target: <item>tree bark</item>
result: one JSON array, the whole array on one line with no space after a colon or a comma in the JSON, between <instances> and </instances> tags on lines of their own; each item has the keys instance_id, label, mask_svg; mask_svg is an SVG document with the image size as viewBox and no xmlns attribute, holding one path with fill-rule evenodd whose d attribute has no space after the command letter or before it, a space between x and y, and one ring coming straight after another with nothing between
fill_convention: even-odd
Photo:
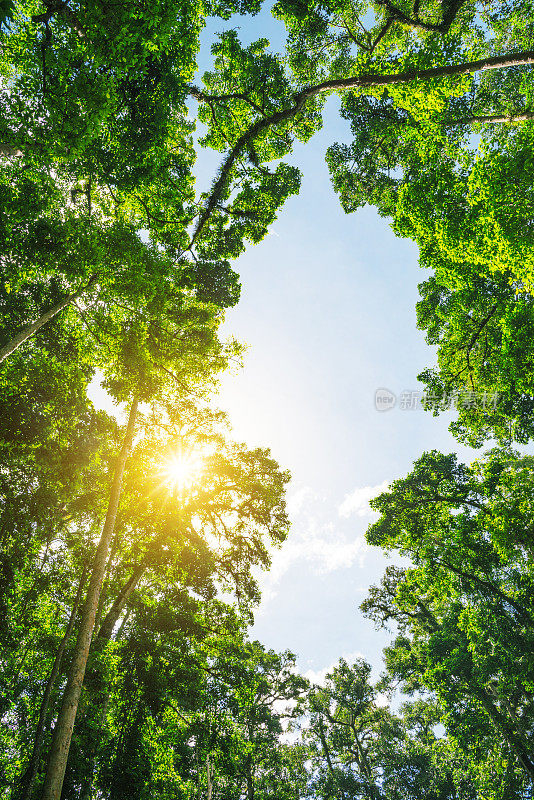
<instances>
[{"instance_id":1,"label":"tree bark","mask_svg":"<svg viewBox=\"0 0 534 800\"><path fill-rule=\"evenodd\" d=\"M28 765L21 779L15 795L16 800L29 800L33 790L44 740L45 726L52 691L60 671L64 653L73 630L87 573L87 565L85 565L81 576L69 619L66 629L58 648L50 674L44 692L35 733L33 748Z\"/></svg>"},{"instance_id":2,"label":"tree bark","mask_svg":"<svg viewBox=\"0 0 534 800\"><path fill-rule=\"evenodd\" d=\"M149 566L151 556L158 552L159 548L167 541L171 534L165 533L159 535L149 543L147 550L138 565L134 567L130 576L120 591L106 615L98 632L96 646L100 641L104 644L111 639L113 629L119 618L137 584Z\"/></svg>"},{"instance_id":3,"label":"tree bark","mask_svg":"<svg viewBox=\"0 0 534 800\"><path fill-rule=\"evenodd\" d=\"M247 765L246 779L247 789L247 800L254 800L255 796L255 790L253 777L252 772L252 766L250 757L249 757Z\"/></svg>"},{"instance_id":4,"label":"tree bark","mask_svg":"<svg viewBox=\"0 0 534 800\"><path fill-rule=\"evenodd\" d=\"M107 513L95 557L86 599L83 607L78 635L63 697L62 704L54 730L47 772L43 789L42 800L60 800L61 793L70 745L85 673L107 558L109 548L114 529L121 493L123 474L132 443L139 400L135 397L131 404L128 422L121 450L116 464Z\"/></svg>"},{"instance_id":5,"label":"tree bark","mask_svg":"<svg viewBox=\"0 0 534 800\"><path fill-rule=\"evenodd\" d=\"M443 123L446 125L475 124L505 123L510 124L516 122L521 122L534 119L534 111L523 111L525 112L513 113L506 115L501 114L491 115L477 115Z\"/></svg>"},{"instance_id":6,"label":"tree bark","mask_svg":"<svg viewBox=\"0 0 534 800\"><path fill-rule=\"evenodd\" d=\"M148 552L142 560L133 570L129 578L123 586L105 617L95 637L92 652L100 653L112 637L114 628L132 593L148 566ZM92 746L87 758L89 765L80 796L80 800L91 800L91 796L96 757L96 746ZM90 702L93 712L100 716L100 725L104 724L107 706L109 699L109 689L103 699L95 698ZM115 639L119 640L129 612L127 612ZM86 681L86 690L91 694L92 688L91 673ZM149 549L150 553L154 546L161 543L158 538ZM99 627L95 623L95 628Z\"/></svg>"},{"instance_id":7,"label":"tree bark","mask_svg":"<svg viewBox=\"0 0 534 800\"><path fill-rule=\"evenodd\" d=\"M69 295L61 301L53 306L36 320L26 326L7 343L4 347L0 349L0 364L39 329L58 314L68 305L80 297L86 291L87 291L96 280L96 275L94 275L87 284L76 292Z\"/></svg>"},{"instance_id":8,"label":"tree bark","mask_svg":"<svg viewBox=\"0 0 534 800\"><path fill-rule=\"evenodd\" d=\"M142 561L138 566L134 568L132 574L121 590L105 617L99 630L96 639L96 643L97 647L104 646L111 638L115 624L116 624L130 596L143 574L146 568L146 564Z\"/></svg>"},{"instance_id":9,"label":"tree bark","mask_svg":"<svg viewBox=\"0 0 534 800\"><path fill-rule=\"evenodd\" d=\"M100 736L98 728L90 748L87 758L88 767L86 776L82 782L82 786L78 800L91 800L97 753L97 740ZM98 703L91 702L92 709L98 716L98 725L102 728L105 723L111 692L109 687L101 703L101 708L98 708ZM124 617L114 641L119 641L130 614L130 610L128 610Z\"/></svg>"},{"instance_id":10,"label":"tree bark","mask_svg":"<svg viewBox=\"0 0 534 800\"><path fill-rule=\"evenodd\" d=\"M6 143L0 143L0 156L13 157L19 157L23 155L23 153L18 146L14 145L10 145Z\"/></svg>"}]
</instances>

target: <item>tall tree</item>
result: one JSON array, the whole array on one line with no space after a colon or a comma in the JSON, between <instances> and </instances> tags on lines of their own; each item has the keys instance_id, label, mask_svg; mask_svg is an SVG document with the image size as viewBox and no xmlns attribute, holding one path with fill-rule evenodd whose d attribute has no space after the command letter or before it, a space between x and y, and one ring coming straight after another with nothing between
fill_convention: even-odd
<instances>
[{"instance_id":1,"label":"tall tree","mask_svg":"<svg viewBox=\"0 0 534 800\"><path fill-rule=\"evenodd\" d=\"M304 728L303 736L308 745L311 762L309 773L310 789L314 796L330 800L406 800L423 796L437 800L465 800L478 797L475 788L469 785L465 765L458 759L456 769L434 730L439 717L433 704L422 700L404 704L401 715L392 712L385 703L386 696L379 703L379 691L387 688L387 680L383 679L375 687L370 680L371 667L362 658L351 664L342 659L326 677L324 686L317 686L311 691L306 706L309 717L309 726Z\"/></svg>"},{"instance_id":2,"label":"tall tree","mask_svg":"<svg viewBox=\"0 0 534 800\"><path fill-rule=\"evenodd\" d=\"M138 324L127 331L118 367L111 362L114 372L108 379L108 384L117 399L128 398L128 421L114 468L106 515L93 563L87 593L81 614L76 643L59 714L55 727L43 792L43 800L59 800L91 642L100 598L108 554L114 532L121 495L123 475L135 432L139 402L157 398L170 382L179 380L175 371L187 369L187 379L191 388L204 382L225 365L227 358L236 350L231 346L225 349L219 342L215 333L217 323L207 309L197 308L195 304L184 300L180 311L175 307L170 318L175 324L169 331L158 317L146 320L144 326ZM188 348L184 352L176 341L181 334L186 338ZM162 298L157 308L166 310L169 298Z\"/></svg>"},{"instance_id":3,"label":"tall tree","mask_svg":"<svg viewBox=\"0 0 534 800\"><path fill-rule=\"evenodd\" d=\"M443 265L431 278L420 285L421 299L417 306L418 325L427 332L427 343L438 347L436 367L426 369L419 377L425 384L426 406L436 414L448 406L456 407L457 415L450 429L460 440L476 446L493 437L502 443L527 442L533 435L532 419L533 399L530 344L534 321L532 315L533 295L527 288L508 274L498 273L484 275L466 263L461 278L454 275L447 279ZM430 262L426 254L422 254L422 266Z\"/></svg>"},{"instance_id":4,"label":"tall tree","mask_svg":"<svg viewBox=\"0 0 534 800\"><path fill-rule=\"evenodd\" d=\"M381 624L394 619L399 626L399 637L387 655L387 664L409 689L426 689L435 692L443 708L443 722L462 747L479 779L484 780L486 762L507 786L510 796L520 796L534 779L534 764L531 757L534 720L531 689L533 620L532 595L532 544L530 534L532 460L510 451L495 450L470 468L458 463L455 457L433 452L421 456L408 478L394 482L389 490L371 503L382 516L368 531L368 540L409 557L414 565L406 570L389 569L381 588L373 589L363 608Z\"/></svg>"}]
</instances>

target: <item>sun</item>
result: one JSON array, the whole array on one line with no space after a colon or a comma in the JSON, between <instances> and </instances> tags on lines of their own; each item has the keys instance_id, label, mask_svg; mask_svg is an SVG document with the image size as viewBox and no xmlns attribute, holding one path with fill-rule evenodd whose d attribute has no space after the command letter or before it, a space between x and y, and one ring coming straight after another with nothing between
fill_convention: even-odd
<instances>
[{"instance_id":1,"label":"sun","mask_svg":"<svg viewBox=\"0 0 534 800\"><path fill-rule=\"evenodd\" d=\"M197 454L187 454L177 453L170 456L164 463L162 470L162 475L166 483L174 490L186 490L191 488L199 480L202 470L203 465L201 456Z\"/></svg>"}]
</instances>

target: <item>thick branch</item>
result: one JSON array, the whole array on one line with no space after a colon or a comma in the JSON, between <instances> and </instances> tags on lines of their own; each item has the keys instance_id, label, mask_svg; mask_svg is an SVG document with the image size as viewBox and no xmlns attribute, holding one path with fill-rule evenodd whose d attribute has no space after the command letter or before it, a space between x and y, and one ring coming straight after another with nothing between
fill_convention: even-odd
<instances>
[{"instance_id":1,"label":"thick branch","mask_svg":"<svg viewBox=\"0 0 534 800\"><path fill-rule=\"evenodd\" d=\"M430 23L423 21L415 11L415 16L410 16L406 14L389 0L376 0L379 4L386 8L395 20L403 24L422 30L444 34L448 32L452 23L465 0L452 0L444 12L440 23Z\"/></svg>"},{"instance_id":2,"label":"thick branch","mask_svg":"<svg viewBox=\"0 0 534 800\"><path fill-rule=\"evenodd\" d=\"M97 276L93 275L88 283L76 292L69 295L57 304L53 306L36 320L26 326L17 334L12 338L10 342L0 349L0 363L2 362L17 349L38 330L71 303L75 303L76 300L95 283Z\"/></svg>"},{"instance_id":3,"label":"thick branch","mask_svg":"<svg viewBox=\"0 0 534 800\"><path fill-rule=\"evenodd\" d=\"M69 7L67 3L62 0L44 0L44 4L48 10L42 14L32 16L32 22L43 22L47 25L51 18L56 14L61 15L64 19L68 26L72 28L80 39L86 39L86 32L84 28L81 24L73 10Z\"/></svg>"},{"instance_id":4,"label":"thick branch","mask_svg":"<svg viewBox=\"0 0 534 800\"><path fill-rule=\"evenodd\" d=\"M292 119L302 111L310 98L333 91L343 91L356 88L386 86L475 73L484 71L534 64L534 49L501 56L495 56L475 61L420 70L414 69L398 73L389 73L384 75L364 74L341 79L332 79L306 88L295 94L293 104L287 108L257 120L250 128L241 135L226 157L193 233L189 247L192 248L217 205L220 201L227 187L232 168L243 151L262 133L270 128ZM199 101L208 101L197 89L195 95ZM210 96L210 100L217 100L215 96Z\"/></svg>"},{"instance_id":5,"label":"thick branch","mask_svg":"<svg viewBox=\"0 0 534 800\"><path fill-rule=\"evenodd\" d=\"M468 125L475 124L510 123L526 121L534 119L534 111L526 111L521 113L506 115L484 115L468 117L445 123L448 125L458 125L463 124Z\"/></svg>"}]
</instances>

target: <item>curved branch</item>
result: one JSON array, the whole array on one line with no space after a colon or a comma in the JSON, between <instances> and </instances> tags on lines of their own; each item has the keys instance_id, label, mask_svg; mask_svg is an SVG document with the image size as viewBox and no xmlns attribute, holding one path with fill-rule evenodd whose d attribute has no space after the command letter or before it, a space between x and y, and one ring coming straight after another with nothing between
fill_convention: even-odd
<instances>
[{"instance_id":1,"label":"curved branch","mask_svg":"<svg viewBox=\"0 0 534 800\"><path fill-rule=\"evenodd\" d=\"M410 16L406 14L389 0L377 0L378 4L386 8L394 20L412 27L429 32L435 32L445 34L448 32L458 12L465 0L452 0L444 12L440 23L428 23L421 19L416 10L414 9L415 16Z\"/></svg>"},{"instance_id":2,"label":"curved branch","mask_svg":"<svg viewBox=\"0 0 534 800\"><path fill-rule=\"evenodd\" d=\"M234 164L241 154L263 131L292 119L302 111L310 98L333 91L343 91L355 88L386 86L407 83L414 81L469 74L482 71L534 64L534 49L501 56L495 56L460 64L440 66L421 70L413 69L398 73L389 73L380 75L370 74L363 74L340 79L333 79L309 86L294 95L293 105L258 120L240 136L222 164L218 178L215 182L193 233L188 250L192 248L224 193ZM202 100L201 93L197 93L197 99Z\"/></svg>"},{"instance_id":3,"label":"curved branch","mask_svg":"<svg viewBox=\"0 0 534 800\"><path fill-rule=\"evenodd\" d=\"M473 124L510 123L526 121L534 119L534 111L523 111L525 112L515 113L507 115L484 115L468 117L444 123L448 125L458 125L463 124L468 125Z\"/></svg>"}]
</instances>

